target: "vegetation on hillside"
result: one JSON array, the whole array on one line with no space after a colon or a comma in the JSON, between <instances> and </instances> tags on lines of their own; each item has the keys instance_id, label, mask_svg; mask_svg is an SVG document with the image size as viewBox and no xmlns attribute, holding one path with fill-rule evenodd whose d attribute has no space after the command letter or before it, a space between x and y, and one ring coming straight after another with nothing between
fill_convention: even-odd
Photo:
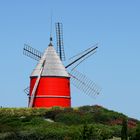
<instances>
[{"instance_id":1,"label":"vegetation on hillside","mask_svg":"<svg viewBox=\"0 0 140 140\"><path fill-rule=\"evenodd\" d=\"M40 108L40 109L35 108L31 109L27 108L0 108L0 140L37 140L103 140L110 139L114 137L121 137L123 131L127 129L127 134L131 140L135 140L140 134L140 128L139 121L129 118L123 114L111 111L100 106L94 105L96 106L85 106L77 108L64 108L66 109L56 107L51 109ZM126 121L122 126L122 120L127 120L127 124L128 128L126 128Z\"/></svg>"}]
</instances>

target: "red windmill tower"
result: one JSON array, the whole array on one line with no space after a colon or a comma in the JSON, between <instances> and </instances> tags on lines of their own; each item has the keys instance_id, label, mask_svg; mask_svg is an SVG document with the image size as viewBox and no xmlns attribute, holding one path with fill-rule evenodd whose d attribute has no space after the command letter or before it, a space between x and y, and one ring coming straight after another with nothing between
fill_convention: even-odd
<instances>
[{"instance_id":1,"label":"red windmill tower","mask_svg":"<svg viewBox=\"0 0 140 140\"><path fill-rule=\"evenodd\" d=\"M52 37L50 37L50 43L47 48L43 54L37 50L25 44L23 51L25 55L26 55L36 60L38 60L38 63L32 73L30 77L30 87L25 89L25 91L29 96L29 102L28 106L31 107L51 107L55 106L66 107L70 107L71 105L70 83L70 77L73 84L74 85L88 95L92 95L99 94L100 89L90 80L87 77L76 70L75 69L78 65L93 54L94 54L96 49L99 48L95 45L89 48L75 56L74 56L72 60L68 65L64 66L62 62L63 61L65 60L65 56L63 44L63 40L62 23L56 23L57 48L57 53L56 51L52 44ZM68 72L66 70L71 67L73 68Z\"/></svg>"}]
</instances>

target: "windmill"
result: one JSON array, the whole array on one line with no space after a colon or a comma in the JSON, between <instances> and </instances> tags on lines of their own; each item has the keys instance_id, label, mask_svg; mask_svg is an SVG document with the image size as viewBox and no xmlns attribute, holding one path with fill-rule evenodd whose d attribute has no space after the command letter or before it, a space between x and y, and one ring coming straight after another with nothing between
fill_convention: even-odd
<instances>
[{"instance_id":1,"label":"windmill","mask_svg":"<svg viewBox=\"0 0 140 140\"><path fill-rule=\"evenodd\" d=\"M90 96L94 96L99 94L100 92L100 88L98 88L96 84L86 77L85 75L75 69L83 62L83 61L95 53L97 48L98 48L97 44L76 55L72 58L70 63L68 63L65 67L61 61L65 61L65 55L63 41L63 36L62 23L59 22L55 24L56 30L57 46L56 51L53 46L52 41L52 37L50 37L50 42L47 48L44 53L42 53L26 44L24 44L23 52L24 54L25 55L38 61L38 62L30 77L30 87L29 87L24 90L27 94L29 97L28 107L51 107L56 106L65 107L69 107L71 106L71 102L70 83L71 83L86 94Z\"/></svg>"}]
</instances>

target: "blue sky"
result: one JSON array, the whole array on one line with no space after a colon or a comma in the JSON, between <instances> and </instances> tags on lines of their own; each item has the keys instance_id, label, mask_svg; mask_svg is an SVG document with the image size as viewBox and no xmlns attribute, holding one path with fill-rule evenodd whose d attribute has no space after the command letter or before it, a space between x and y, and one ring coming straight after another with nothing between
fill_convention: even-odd
<instances>
[{"instance_id":1,"label":"blue sky","mask_svg":"<svg viewBox=\"0 0 140 140\"><path fill-rule=\"evenodd\" d=\"M43 52L49 43L50 27L50 15L53 10L53 27L54 47L56 44L54 23L59 21L63 23L64 31L64 45L67 59L79 52L89 47L94 44L99 43L99 48L96 54L84 62L78 69L81 72L85 74L102 88L101 94L94 99L90 98L79 91L75 87L71 86L72 98L72 106L77 106L98 104L110 109L127 114L128 116L140 119L140 63L140 1L138 0L93 0L68 0L70 1L62 0L21 0L23 1L15 0L0 0L0 74L1 72L0 85L1 94L0 102L0 106L9 107L27 107L28 98L23 91L29 84L29 77L37 62L27 57L22 54L23 44L26 43Z\"/></svg>"}]
</instances>

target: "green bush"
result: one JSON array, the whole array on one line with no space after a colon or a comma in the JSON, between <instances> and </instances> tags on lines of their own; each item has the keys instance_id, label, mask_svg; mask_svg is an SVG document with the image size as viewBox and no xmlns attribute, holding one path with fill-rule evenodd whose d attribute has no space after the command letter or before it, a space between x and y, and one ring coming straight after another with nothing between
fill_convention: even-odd
<instances>
[{"instance_id":1,"label":"green bush","mask_svg":"<svg viewBox=\"0 0 140 140\"><path fill-rule=\"evenodd\" d=\"M55 107L51 109L39 108L4 108L0 109L0 139L13 140L11 139L18 140L47 140L80 140L84 139L93 140L93 139L100 140L108 139L114 136L119 137L121 136L121 126L117 125L112 126L110 122L113 120L117 120L117 119L121 120L124 116L123 114L108 110L99 106L83 106L78 109L68 108L61 108ZM134 138L132 140L134 140L135 137L139 135L139 127L136 128L138 129L132 129L129 133L130 138ZM50 118L51 119L55 121L53 122L48 122L46 118Z\"/></svg>"},{"instance_id":2,"label":"green bush","mask_svg":"<svg viewBox=\"0 0 140 140\"><path fill-rule=\"evenodd\" d=\"M98 140L100 139L100 130L93 125L90 125L84 124L82 130L81 131L80 140L95 140L93 139Z\"/></svg>"},{"instance_id":3,"label":"green bush","mask_svg":"<svg viewBox=\"0 0 140 140\"><path fill-rule=\"evenodd\" d=\"M112 126L110 127L113 132L113 136L116 137L121 137L121 126L117 125Z\"/></svg>"},{"instance_id":4,"label":"green bush","mask_svg":"<svg viewBox=\"0 0 140 140\"><path fill-rule=\"evenodd\" d=\"M140 123L138 123L136 128L131 135L131 136L130 140L140 140Z\"/></svg>"},{"instance_id":5,"label":"green bush","mask_svg":"<svg viewBox=\"0 0 140 140\"><path fill-rule=\"evenodd\" d=\"M80 114L74 113L59 113L61 114L57 114L55 117L55 121L58 122L59 122L69 125L73 125L82 123L82 120Z\"/></svg>"},{"instance_id":6,"label":"green bush","mask_svg":"<svg viewBox=\"0 0 140 140\"><path fill-rule=\"evenodd\" d=\"M91 112L92 109L91 106L88 105L86 106L79 107L79 111L84 112Z\"/></svg>"},{"instance_id":7,"label":"green bush","mask_svg":"<svg viewBox=\"0 0 140 140\"><path fill-rule=\"evenodd\" d=\"M16 134L17 133L11 132L7 132L3 133L0 133L0 140L18 140L18 138Z\"/></svg>"},{"instance_id":8,"label":"green bush","mask_svg":"<svg viewBox=\"0 0 140 140\"><path fill-rule=\"evenodd\" d=\"M12 132L13 131L13 127L9 126L6 124L0 124L0 133L8 132Z\"/></svg>"}]
</instances>

